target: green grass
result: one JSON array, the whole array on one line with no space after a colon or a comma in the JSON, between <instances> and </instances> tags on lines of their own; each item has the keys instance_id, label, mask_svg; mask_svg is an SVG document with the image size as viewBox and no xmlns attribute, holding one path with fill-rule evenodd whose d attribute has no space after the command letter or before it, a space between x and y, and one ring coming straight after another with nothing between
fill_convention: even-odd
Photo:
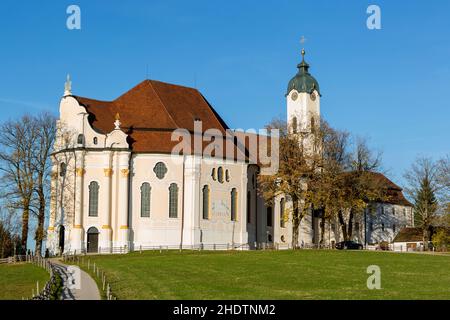
<instances>
[{"instance_id":1,"label":"green grass","mask_svg":"<svg viewBox=\"0 0 450 320\"><path fill-rule=\"evenodd\" d=\"M50 277L49 273L43 269L34 265L27 263L20 263L16 264L6 264L0 265L0 300L15 300L25 298L31 298L32 290L36 291L36 282L39 281L40 290L43 288Z\"/></svg>"},{"instance_id":2,"label":"green grass","mask_svg":"<svg viewBox=\"0 0 450 320\"><path fill-rule=\"evenodd\" d=\"M248 251L222 252L166 251L161 253L157 251L137 252L125 255L85 256L85 262L89 259L105 271L114 292L119 299L450 299L450 256L443 256L381 252L353 251L300 250L296 251ZM368 290L366 283L369 276L366 272L368 265L378 265L381 269L381 290Z\"/></svg>"}]
</instances>

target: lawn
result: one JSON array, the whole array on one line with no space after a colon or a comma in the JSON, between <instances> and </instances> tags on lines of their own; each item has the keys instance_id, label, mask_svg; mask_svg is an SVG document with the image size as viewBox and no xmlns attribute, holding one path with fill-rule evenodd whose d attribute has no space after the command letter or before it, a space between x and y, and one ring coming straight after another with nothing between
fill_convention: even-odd
<instances>
[{"instance_id":1,"label":"lawn","mask_svg":"<svg viewBox=\"0 0 450 320\"><path fill-rule=\"evenodd\" d=\"M114 292L119 299L450 299L450 256L441 256L401 253L356 251L297 250L299 251L224 251L220 252L174 251L158 251L136 252L124 255L88 256L84 258L84 265L88 259L105 271ZM378 265L381 270L381 290L369 290L366 285L369 275L366 268L370 265Z\"/></svg>"},{"instance_id":2,"label":"lawn","mask_svg":"<svg viewBox=\"0 0 450 320\"><path fill-rule=\"evenodd\" d=\"M50 275L44 269L28 263L20 263L16 264L6 264L0 265L0 300L15 300L25 298L31 298L32 290L36 291L36 282L39 281L40 290L44 287L45 283L49 280Z\"/></svg>"}]
</instances>

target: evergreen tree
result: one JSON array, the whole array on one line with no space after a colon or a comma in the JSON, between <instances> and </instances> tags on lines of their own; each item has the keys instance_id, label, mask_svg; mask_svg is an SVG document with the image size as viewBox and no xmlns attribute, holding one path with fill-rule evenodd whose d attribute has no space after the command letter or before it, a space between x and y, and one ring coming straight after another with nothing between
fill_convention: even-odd
<instances>
[{"instance_id":1,"label":"evergreen tree","mask_svg":"<svg viewBox=\"0 0 450 320\"><path fill-rule=\"evenodd\" d=\"M438 205L436 198L430 179L427 174L422 178L420 189L419 189L414 199L415 209L415 224L422 229L424 246L427 247L426 244L429 240L429 236L428 232L431 225L436 216Z\"/></svg>"}]
</instances>

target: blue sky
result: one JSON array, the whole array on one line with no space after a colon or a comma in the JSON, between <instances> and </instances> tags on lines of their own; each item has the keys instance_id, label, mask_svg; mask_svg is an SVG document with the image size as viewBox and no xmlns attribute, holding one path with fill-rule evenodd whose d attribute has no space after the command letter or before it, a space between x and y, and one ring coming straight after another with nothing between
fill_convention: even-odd
<instances>
[{"instance_id":1,"label":"blue sky","mask_svg":"<svg viewBox=\"0 0 450 320\"><path fill-rule=\"evenodd\" d=\"M300 36L306 36L307 61L311 64L311 72L319 81L323 95L321 108L323 116L334 126L368 138L373 147L383 152L384 168L392 179L401 184L403 173L418 154L437 158L449 152L450 34L450 1L432 1L219 1L195 0L187 1L17 1L3 0L0 4L0 37L2 41L0 52L0 121L23 114L47 110L57 113L67 72L72 76L74 94L100 99L111 100L146 78L147 70L149 78L198 88L232 128L261 128L274 117L285 117L286 111L284 94L289 80L296 72L296 66L300 59ZM366 26L366 9L372 3L381 7L382 30L368 30ZM81 7L81 30L67 30L66 25L66 9L71 3Z\"/></svg>"}]
</instances>

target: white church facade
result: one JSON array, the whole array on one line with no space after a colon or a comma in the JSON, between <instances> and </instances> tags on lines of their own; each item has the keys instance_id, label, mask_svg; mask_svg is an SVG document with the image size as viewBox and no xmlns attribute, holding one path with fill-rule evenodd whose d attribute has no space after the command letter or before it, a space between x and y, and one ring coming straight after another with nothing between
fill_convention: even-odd
<instances>
[{"instance_id":1,"label":"white church facade","mask_svg":"<svg viewBox=\"0 0 450 320\"><path fill-rule=\"evenodd\" d=\"M290 202L284 196L278 196L272 207L267 206L258 193L259 164L235 156L239 150L230 157L208 157L198 153L176 154L172 152L179 142L172 139L173 131L183 129L195 139L195 126L201 121L202 133L212 128L224 134L229 128L198 90L191 88L150 80L145 80L113 101L102 101L73 95L69 80L60 103L59 131L52 158L53 162L49 225L47 235L47 247L53 255L65 252L108 252L119 247L125 250L163 246L192 248L196 247L211 248L255 248L264 245L288 246L292 238L292 229L289 217ZM401 189L383 176L387 185L396 195L394 202L376 205L392 213L365 214L364 221L358 221L354 239L362 243L380 242L394 236L403 226L412 226L412 208L401 193ZM320 121L320 91L318 83L309 73L309 66L303 59L296 75L289 83L286 95L288 122L295 120L299 130L306 131L311 125ZM313 214L301 221L299 240L301 244L318 244L320 228L324 228L325 242L330 245L339 240L339 224L333 221L320 225L320 216ZM201 141L201 149L207 148L208 143Z\"/></svg>"}]
</instances>

